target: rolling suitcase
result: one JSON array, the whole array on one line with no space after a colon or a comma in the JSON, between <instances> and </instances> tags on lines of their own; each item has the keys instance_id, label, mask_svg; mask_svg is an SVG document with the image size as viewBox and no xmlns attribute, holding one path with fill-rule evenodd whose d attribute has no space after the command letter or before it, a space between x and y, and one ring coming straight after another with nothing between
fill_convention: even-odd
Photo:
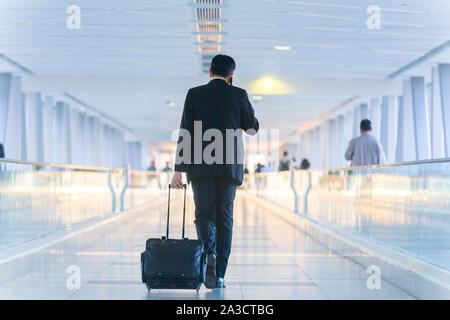
<instances>
[{"instance_id":1,"label":"rolling suitcase","mask_svg":"<svg viewBox=\"0 0 450 320\"><path fill-rule=\"evenodd\" d=\"M185 237L186 184L184 184L183 226L182 227L182 239L169 239L169 232L170 204L170 193L171 187L169 184L166 235L159 238L151 238L146 241L146 247L145 251L141 253L141 268L142 282L146 284L148 290L155 289L194 289L199 290L205 278L206 262L206 254L203 250L203 243L199 240L190 240Z\"/></svg>"}]
</instances>

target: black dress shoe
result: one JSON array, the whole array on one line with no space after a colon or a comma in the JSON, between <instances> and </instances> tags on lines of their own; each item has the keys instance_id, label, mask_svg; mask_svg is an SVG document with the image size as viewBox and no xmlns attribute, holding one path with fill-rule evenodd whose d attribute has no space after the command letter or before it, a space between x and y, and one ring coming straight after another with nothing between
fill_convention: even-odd
<instances>
[{"instance_id":1,"label":"black dress shoe","mask_svg":"<svg viewBox=\"0 0 450 320\"><path fill-rule=\"evenodd\" d=\"M217 281L215 269L216 269L216 258L214 254L211 253L207 255L207 263L205 281L205 287L209 289L214 289L216 286L216 281Z\"/></svg>"},{"instance_id":2,"label":"black dress shoe","mask_svg":"<svg viewBox=\"0 0 450 320\"><path fill-rule=\"evenodd\" d=\"M216 283L216 288L225 288L226 286L224 282L224 279L219 277L218 276Z\"/></svg>"}]
</instances>

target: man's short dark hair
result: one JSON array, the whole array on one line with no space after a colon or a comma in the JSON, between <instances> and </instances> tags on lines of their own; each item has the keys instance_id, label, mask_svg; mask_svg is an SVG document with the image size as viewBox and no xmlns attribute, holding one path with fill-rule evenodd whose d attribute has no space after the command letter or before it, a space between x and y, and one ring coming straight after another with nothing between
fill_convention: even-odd
<instances>
[{"instance_id":1,"label":"man's short dark hair","mask_svg":"<svg viewBox=\"0 0 450 320\"><path fill-rule=\"evenodd\" d=\"M231 57L226 55L218 54L212 59L211 64L211 71L212 75L214 75L227 78L231 73L233 73L236 67L235 60Z\"/></svg>"},{"instance_id":2,"label":"man's short dark hair","mask_svg":"<svg viewBox=\"0 0 450 320\"><path fill-rule=\"evenodd\" d=\"M371 125L371 121L367 119L363 119L360 124L360 129L363 131L371 131L372 129Z\"/></svg>"}]
</instances>

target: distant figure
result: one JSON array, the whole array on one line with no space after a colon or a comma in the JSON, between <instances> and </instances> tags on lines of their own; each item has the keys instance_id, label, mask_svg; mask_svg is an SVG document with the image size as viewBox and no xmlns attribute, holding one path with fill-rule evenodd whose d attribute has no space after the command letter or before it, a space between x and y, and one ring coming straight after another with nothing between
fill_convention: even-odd
<instances>
[{"instance_id":1,"label":"distant figure","mask_svg":"<svg viewBox=\"0 0 450 320\"><path fill-rule=\"evenodd\" d=\"M296 169L297 169L297 161L295 157L293 157L292 160L291 168L292 167Z\"/></svg>"},{"instance_id":2,"label":"distant figure","mask_svg":"<svg viewBox=\"0 0 450 320\"><path fill-rule=\"evenodd\" d=\"M278 171L289 171L290 169L290 161L288 157L288 152L286 151L283 152L283 157L279 162L279 167Z\"/></svg>"},{"instance_id":3,"label":"distant figure","mask_svg":"<svg viewBox=\"0 0 450 320\"><path fill-rule=\"evenodd\" d=\"M300 170L308 170L310 167L310 163L308 159L304 158L305 159L302 159L300 167Z\"/></svg>"},{"instance_id":4,"label":"distant figure","mask_svg":"<svg viewBox=\"0 0 450 320\"><path fill-rule=\"evenodd\" d=\"M243 188L248 184L249 176L248 178L249 172L249 171L246 165L244 168L244 179L243 184L238 188Z\"/></svg>"},{"instance_id":5,"label":"distant figure","mask_svg":"<svg viewBox=\"0 0 450 320\"><path fill-rule=\"evenodd\" d=\"M370 120L365 119L360 122L360 129L361 135L355 138L350 141L345 155L345 159L351 161L351 166L363 166L378 165L384 163L384 155L383 150L381 146L378 142L375 137L370 134L372 129Z\"/></svg>"},{"instance_id":6,"label":"distant figure","mask_svg":"<svg viewBox=\"0 0 450 320\"><path fill-rule=\"evenodd\" d=\"M169 162L166 162L166 166L162 169L162 172L171 172L172 170L170 166L169 167Z\"/></svg>"},{"instance_id":7,"label":"distant figure","mask_svg":"<svg viewBox=\"0 0 450 320\"><path fill-rule=\"evenodd\" d=\"M152 161L151 164L147 169L147 171L156 171L155 162L156 161Z\"/></svg>"},{"instance_id":8,"label":"distant figure","mask_svg":"<svg viewBox=\"0 0 450 320\"><path fill-rule=\"evenodd\" d=\"M2 143L0 143L0 158L5 158L5 156L4 147Z\"/></svg>"},{"instance_id":9,"label":"distant figure","mask_svg":"<svg viewBox=\"0 0 450 320\"><path fill-rule=\"evenodd\" d=\"M258 163L255 170L255 173L261 173L263 170L264 169L264 165L263 165L260 163Z\"/></svg>"}]
</instances>

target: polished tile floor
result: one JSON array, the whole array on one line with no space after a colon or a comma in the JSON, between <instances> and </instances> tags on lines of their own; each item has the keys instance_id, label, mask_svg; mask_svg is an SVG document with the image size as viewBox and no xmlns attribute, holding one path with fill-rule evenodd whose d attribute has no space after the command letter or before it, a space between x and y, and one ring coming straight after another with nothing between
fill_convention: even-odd
<instances>
[{"instance_id":1,"label":"polished tile floor","mask_svg":"<svg viewBox=\"0 0 450 320\"><path fill-rule=\"evenodd\" d=\"M145 240L150 237L157 237L163 234L165 229L165 207L137 218L131 217L123 224L107 235L97 239L94 233L89 244L77 248L76 241L70 241L71 248L45 251L46 263L37 265L29 272L0 283L0 299L414 299L410 296L382 279L381 290L371 290L367 288L367 274L365 269L348 259L335 255L327 248L321 245L292 226L251 203L244 201L238 195L235 206L235 226L232 253L226 277L227 288L223 290L208 290L203 287L198 294L193 290L153 290L150 294L140 280L139 255L144 248ZM67 285L68 277L67 268L72 265L79 267L81 278L81 288L69 289ZM181 226L180 208L174 205L171 228L173 237L179 237ZM195 237L192 204L190 199L188 214L188 236Z\"/></svg>"}]
</instances>

